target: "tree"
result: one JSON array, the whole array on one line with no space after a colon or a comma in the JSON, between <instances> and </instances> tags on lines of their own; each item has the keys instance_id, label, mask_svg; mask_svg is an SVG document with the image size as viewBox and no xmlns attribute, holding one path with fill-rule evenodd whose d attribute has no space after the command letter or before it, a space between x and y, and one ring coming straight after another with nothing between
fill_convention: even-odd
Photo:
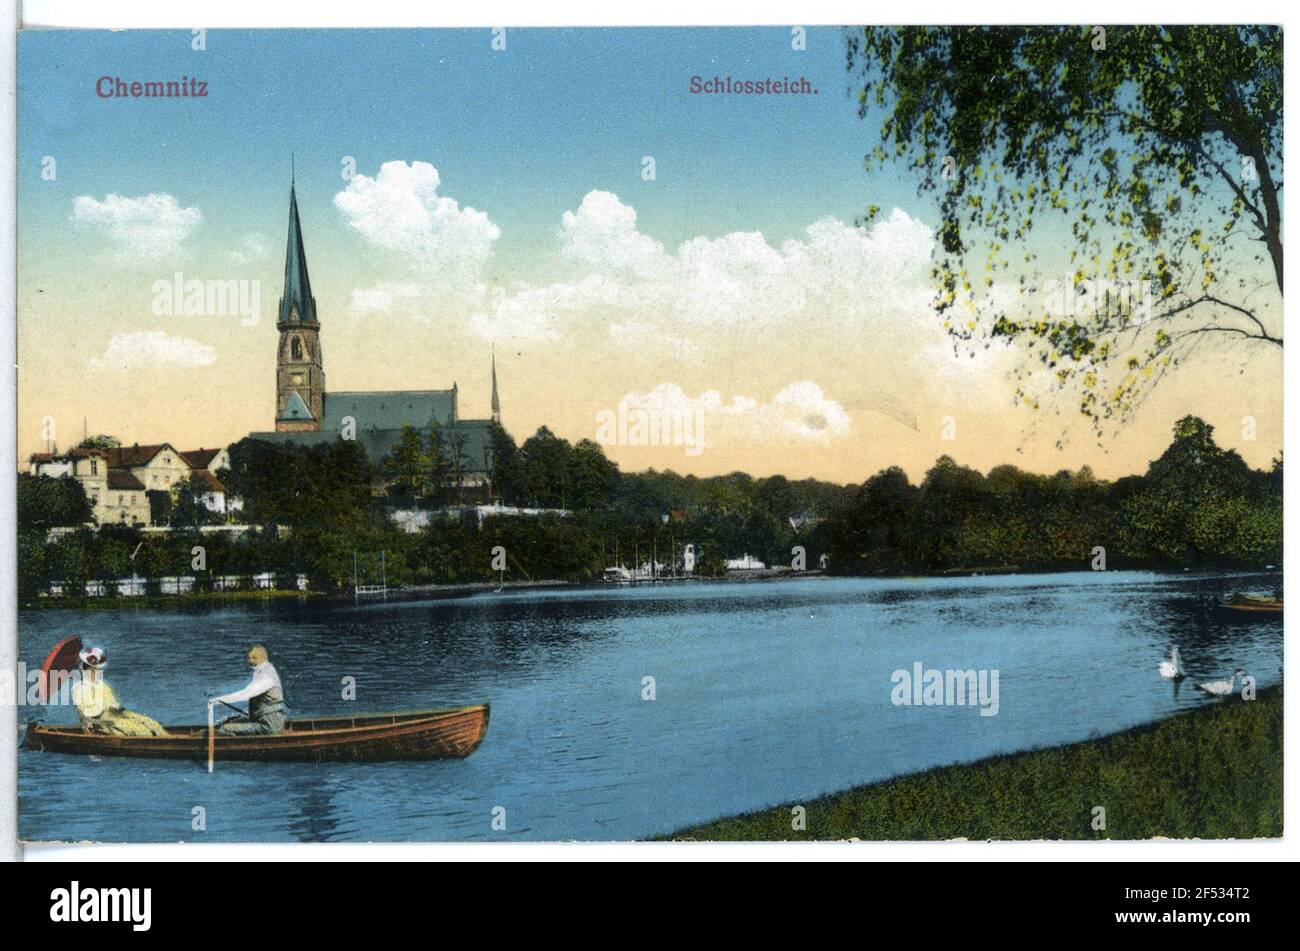
<instances>
[{"instance_id":1,"label":"tree","mask_svg":"<svg viewBox=\"0 0 1300 951\"><path fill-rule=\"evenodd\" d=\"M759 480L756 484L755 499L756 505L768 511L780 522L785 524L791 516L796 515L794 490L786 477L777 475Z\"/></svg>"},{"instance_id":2,"label":"tree","mask_svg":"<svg viewBox=\"0 0 1300 951\"><path fill-rule=\"evenodd\" d=\"M20 530L48 529L53 527L82 525L93 520L93 509L81 483L68 475L56 478L19 473L17 480L17 519Z\"/></svg>"},{"instance_id":3,"label":"tree","mask_svg":"<svg viewBox=\"0 0 1300 951\"><path fill-rule=\"evenodd\" d=\"M1139 491L1124 501L1125 551L1137 557L1175 564L1192 564L1208 558L1227 555L1235 544L1229 539L1230 521L1224 516L1240 500L1250 498L1252 487L1249 467L1235 451L1224 451L1213 440L1213 427L1197 417L1187 416L1175 423L1173 441L1161 456L1150 464Z\"/></svg>"},{"instance_id":4,"label":"tree","mask_svg":"<svg viewBox=\"0 0 1300 951\"><path fill-rule=\"evenodd\" d=\"M43 531L20 530L17 535L17 586L20 599L29 599L37 597L46 587L50 578L50 560Z\"/></svg>"},{"instance_id":5,"label":"tree","mask_svg":"<svg viewBox=\"0 0 1300 951\"><path fill-rule=\"evenodd\" d=\"M161 489L152 489L145 491L150 511L150 525L161 526L170 524L174 501L170 491Z\"/></svg>"},{"instance_id":6,"label":"tree","mask_svg":"<svg viewBox=\"0 0 1300 951\"><path fill-rule=\"evenodd\" d=\"M485 467L489 475L492 494L496 499L512 502L522 501L526 491L522 458L519 450L510 434L498 422L491 422L486 448Z\"/></svg>"},{"instance_id":7,"label":"tree","mask_svg":"<svg viewBox=\"0 0 1300 951\"><path fill-rule=\"evenodd\" d=\"M79 443L77 448L88 449L101 449L106 450L119 448L121 444L119 438L109 435L101 434L87 436Z\"/></svg>"},{"instance_id":8,"label":"tree","mask_svg":"<svg viewBox=\"0 0 1300 951\"><path fill-rule=\"evenodd\" d=\"M177 485L173 504L170 514L170 525L174 527L195 527L204 525L221 524L224 520L223 514L209 508L204 500L211 490L206 483L196 476L192 476Z\"/></svg>"},{"instance_id":9,"label":"tree","mask_svg":"<svg viewBox=\"0 0 1300 951\"><path fill-rule=\"evenodd\" d=\"M453 426L446 434L444 441L451 494L456 501L461 501L463 476L466 467L470 461L465 451L467 437L465 431L457 426Z\"/></svg>"},{"instance_id":10,"label":"tree","mask_svg":"<svg viewBox=\"0 0 1300 951\"><path fill-rule=\"evenodd\" d=\"M322 525L341 530L366 524L373 513L374 503L371 493L371 469L364 447L355 440L338 439L306 447L273 443L247 437L230 447L230 468L223 471L223 480L231 494L243 500L245 517L250 523L262 525Z\"/></svg>"},{"instance_id":11,"label":"tree","mask_svg":"<svg viewBox=\"0 0 1300 951\"><path fill-rule=\"evenodd\" d=\"M918 491L910 530L911 540L921 565L929 569L963 564L969 555L965 522L980 511L984 492L984 478L978 471L960 465L947 455L939 458L927 474Z\"/></svg>"},{"instance_id":12,"label":"tree","mask_svg":"<svg viewBox=\"0 0 1300 951\"><path fill-rule=\"evenodd\" d=\"M606 457L601 446L590 439L583 439L574 446L570 455L570 480L572 487L572 498L566 500L568 507L581 510L591 510L605 508L615 493L619 474L617 466Z\"/></svg>"},{"instance_id":13,"label":"tree","mask_svg":"<svg viewBox=\"0 0 1300 951\"><path fill-rule=\"evenodd\" d=\"M437 504L443 504L448 496L448 485L451 469L447 453L446 442L441 426L436 419L431 422L430 430L427 436L425 458L427 487L430 497Z\"/></svg>"},{"instance_id":14,"label":"tree","mask_svg":"<svg viewBox=\"0 0 1300 951\"><path fill-rule=\"evenodd\" d=\"M429 457L423 438L413 427L408 424L403 426L400 436L389 454L383 461L383 468L392 493L400 499L409 500L421 494L425 485L429 463Z\"/></svg>"},{"instance_id":15,"label":"tree","mask_svg":"<svg viewBox=\"0 0 1300 951\"><path fill-rule=\"evenodd\" d=\"M572 448L570 444L543 426L523 444L522 449L527 494L532 502L545 507L563 507L571 501L573 494L571 479L572 471L570 460Z\"/></svg>"},{"instance_id":16,"label":"tree","mask_svg":"<svg viewBox=\"0 0 1300 951\"><path fill-rule=\"evenodd\" d=\"M1194 348L1210 339L1280 349L1283 272L1280 199L1282 158L1282 35L1280 27L1139 27L869 28L849 39L848 60L860 80L860 115L879 121L881 143L867 158L869 168L901 160L918 173L921 193L937 193L941 221L934 270L938 309L958 351L1007 340L1035 351L1055 390L1075 392L1080 410L1099 432L1127 419L1148 392ZM1040 396L1028 382L1032 361L1022 369L1018 398L1037 409ZM1043 230L1044 259L1028 243L1036 226Z\"/></svg>"}]
</instances>

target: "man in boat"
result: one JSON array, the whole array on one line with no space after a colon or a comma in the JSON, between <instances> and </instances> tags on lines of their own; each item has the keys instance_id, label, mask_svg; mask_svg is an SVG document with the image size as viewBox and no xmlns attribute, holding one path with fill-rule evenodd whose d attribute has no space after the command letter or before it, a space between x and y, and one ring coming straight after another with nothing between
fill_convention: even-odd
<instances>
[{"instance_id":1,"label":"man in boat","mask_svg":"<svg viewBox=\"0 0 1300 951\"><path fill-rule=\"evenodd\" d=\"M103 677L103 670L107 662L106 653L102 648L94 647L79 652L81 679L72 686L71 697L83 726L89 731L121 736L162 736L167 732L162 725L148 716L123 708L112 689Z\"/></svg>"},{"instance_id":2,"label":"man in boat","mask_svg":"<svg viewBox=\"0 0 1300 951\"><path fill-rule=\"evenodd\" d=\"M283 691L277 671L269 661L266 647L254 644L245 656L252 671L252 679L247 687L239 691L208 700L210 707L218 703L232 704L243 701L248 702L248 712L224 720L217 728L217 734L227 736L280 734L284 729L286 720Z\"/></svg>"}]
</instances>

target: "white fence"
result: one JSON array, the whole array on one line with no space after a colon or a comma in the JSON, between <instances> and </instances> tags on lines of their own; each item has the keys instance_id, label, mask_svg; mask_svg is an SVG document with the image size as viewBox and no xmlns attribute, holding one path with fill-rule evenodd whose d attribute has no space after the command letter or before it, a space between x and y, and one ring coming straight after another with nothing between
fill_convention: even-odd
<instances>
[{"instance_id":1,"label":"white fence","mask_svg":"<svg viewBox=\"0 0 1300 951\"><path fill-rule=\"evenodd\" d=\"M111 590L115 595L123 597L140 597L149 593L149 579L137 576L127 578L91 580L84 584L84 597L106 597ZM276 573L264 572L253 575L224 575L211 577L211 587L212 591L251 590L276 590ZM158 592L163 595L173 595L194 593L198 579L194 576L169 576L156 579ZM78 596L77 585L62 581L51 581L46 596L53 597ZM300 572L293 578L293 588L299 591L308 591L308 577Z\"/></svg>"}]
</instances>

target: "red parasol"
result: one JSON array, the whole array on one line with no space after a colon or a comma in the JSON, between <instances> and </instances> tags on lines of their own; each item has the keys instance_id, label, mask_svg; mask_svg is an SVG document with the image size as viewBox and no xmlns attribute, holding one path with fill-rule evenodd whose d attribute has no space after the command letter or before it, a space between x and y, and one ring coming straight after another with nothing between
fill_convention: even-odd
<instances>
[{"instance_id":1,"label":"red parasol","mask_svg":"<svg viewBox=\"0 0 1300 951\"><path fill-rule=\"evenodd\" d=\"M59 642L48 654L42 666L41 676L38 682L39 699L42 704L49 703L49 687L52 675L69 673L77 668L79 661L79 654L82 648L82 642L79 635L72 635Z\"/></svg>"}]
</instances>

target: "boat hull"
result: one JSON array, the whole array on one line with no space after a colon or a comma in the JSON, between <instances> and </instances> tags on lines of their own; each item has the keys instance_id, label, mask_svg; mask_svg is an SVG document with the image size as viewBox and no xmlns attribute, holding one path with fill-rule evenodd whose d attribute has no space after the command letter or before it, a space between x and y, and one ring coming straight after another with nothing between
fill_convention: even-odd
<instances>
[{"instance_id":1,"label":"boat hull","mask_svg":"<svg viewBox=\"0 0 1300 951\"><path fill-rule=\"evenodd\" d=\"M480 746L488 725L489 705L480 705L396 713L289 720L281 734L262 736L215 736L214 757L217 761L274 762L376 762L465 758ZM129 737L90 732L74 727L53 727L35 721L27 726L24 749L70 754L206 761L208 754L208 731L206 726L171 726L163 737Z\"/></svg>"},{"instance_id":2,"label":"boat hull","mask_svg":"<svg viewBox=\"0 0 1300 951\"><path fill-rule=\"evenodd\" d=\"M1265 617L1283 615L1284 606L1281 601L1259 599L1241 595L1237 595L1222 604L1221 608L1225 611L1240 615L1248 615Z\"/></svg>"}]
</instances>

